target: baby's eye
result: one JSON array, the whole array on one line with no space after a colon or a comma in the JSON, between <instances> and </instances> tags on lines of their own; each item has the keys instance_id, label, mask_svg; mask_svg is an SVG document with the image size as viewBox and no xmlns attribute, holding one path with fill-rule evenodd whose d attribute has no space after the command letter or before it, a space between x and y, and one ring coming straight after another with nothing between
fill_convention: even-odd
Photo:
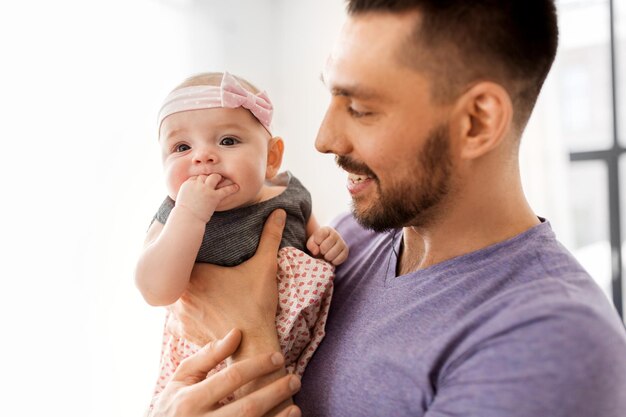
<instances>
[{"instance_id":1,"label":"baby's eye","mask_svg":"<svg viewBox=\"0 0 626 417\"><path fill-rule=\"evenodd\" d=\"M233 146L240 142L239 141L239 140L235 138L231 137L225 137L220 140L220 145L225 146Z\"/></svg>"},{"instance_id":2,"label":"baby's eye","mask_svg":"<svg viewBox=\"0 0 626 417\"><path fill-rule=\"evenodd\" d=\"M184 152L192 148L189 145L185 144L180 144L175 147L176 152Z\"/></svg>"}]
</instances>

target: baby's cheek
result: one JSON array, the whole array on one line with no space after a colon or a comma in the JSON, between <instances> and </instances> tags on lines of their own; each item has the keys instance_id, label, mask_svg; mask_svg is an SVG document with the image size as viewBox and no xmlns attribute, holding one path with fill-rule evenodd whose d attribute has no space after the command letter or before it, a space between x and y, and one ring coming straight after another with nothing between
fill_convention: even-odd
<instances>
[{"instance_id":1,"label":"baby's cheek","mask_svg":"<svg viewBox=\"0 0 626 417\"><path fill-rule=\"evenodd\" d=\"M170 167L165 169L165 178L168 194L171 198L175 200L178 193L182 184L187 180L186 172L181 172L181 170L174 167Z\"/></svg>"}]
</instances>

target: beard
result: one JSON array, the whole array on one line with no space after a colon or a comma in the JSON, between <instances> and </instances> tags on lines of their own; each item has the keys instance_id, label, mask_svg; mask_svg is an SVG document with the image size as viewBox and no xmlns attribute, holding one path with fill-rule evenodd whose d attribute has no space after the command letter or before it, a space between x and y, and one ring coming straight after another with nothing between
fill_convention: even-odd
<instances>
[{"instance_id":1,"label":"beard","mask_svg":"<svg viewBox=\"0 0 626 417\"><path fill-rule=\"evenodd\" d=\"M358 198L352 200L352 211L357 221L364 227L379 232L409 226L420 227L428 225L437 214L437 209L448 194L450 190L452 164L449 149L449 135L447 129L443 126L436 126L428 135L422 150L418 155L414 155L415 163L410 171L404 177L382 187L378 178L369 167L346 156L337 156L336 161L339 166L349 171L366 174L374 180L379 195L378 199L367 206L363 207Z\"/></svg>"}]
</instances>

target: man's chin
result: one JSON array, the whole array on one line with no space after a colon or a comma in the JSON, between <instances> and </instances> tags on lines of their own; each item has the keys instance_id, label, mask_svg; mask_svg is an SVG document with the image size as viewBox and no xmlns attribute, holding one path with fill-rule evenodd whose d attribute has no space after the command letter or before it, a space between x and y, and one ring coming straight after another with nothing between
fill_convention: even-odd
<instances>
[{"instance_id":1,"label":"man's chin","mask_svg":"<svg viewBox=\"0 0 626 417\"><path fill-rule=\"evenodd\" d=\"M380 205L372 210L372 208L364 209L357 206L357 204L353 204L352 209L352 213L354 217L361 226L367 229L377 232L385 232L399 227L386 214Z\"/></svg>"},{"instance_id":2,"label":"man's chin","mask_svg":"<svg viewBox=\"0 0 626 417\"><path fill-rule=\"evenodd\" d=\"M432 219L431 215L437 211L435 207L424 210L411 210L406 201L392 201L389 199L384 199L366 205L356 201L352 202L352 214L360 225L367 229L377 232L385 232L400 229L407 226L423 226L429 223Z\"/></svg>"}]
</instances>

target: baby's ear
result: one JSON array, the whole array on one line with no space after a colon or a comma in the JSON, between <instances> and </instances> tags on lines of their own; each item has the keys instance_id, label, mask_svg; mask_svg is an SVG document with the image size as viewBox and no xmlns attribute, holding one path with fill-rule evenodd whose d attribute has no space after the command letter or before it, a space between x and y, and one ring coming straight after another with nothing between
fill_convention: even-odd
<instances>
[{"instance_id":1,"label":"baby's ear","mask_svg":"<svg viewBox=\"0 0 626 417\"><path fill-rule=\"evenodd\" d=\"M267 161L266 174L266 179L270 179L277 175L279 171L282 161L284 149L284 144L282 138L278 137L274 137L269 140L268 147Z\"/></svg>"}]
</instances>

